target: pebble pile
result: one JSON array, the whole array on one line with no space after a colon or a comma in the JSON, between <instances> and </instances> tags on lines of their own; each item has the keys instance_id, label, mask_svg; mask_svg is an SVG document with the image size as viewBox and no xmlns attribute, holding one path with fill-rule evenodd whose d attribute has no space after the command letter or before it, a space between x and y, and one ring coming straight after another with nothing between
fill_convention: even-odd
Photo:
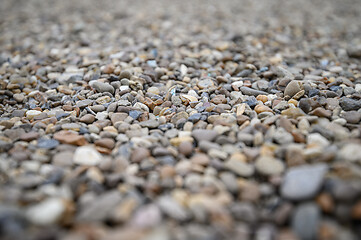
<instances>
[{"instance_id":1,"label":"pebble pile","mask_svg":"<svg viewBox=\"0 0 361 240\"><path fill-rule=\"evenodd\" d=\"M249 1L190 1L137 1L22 1L2 0L0 9L0 239L48 240L113 240L117 239L138 240L216 240L221 239L266 240L358 240L361 234L361 5L358 0L333 1Z\"/></svg>"}]
</instances>

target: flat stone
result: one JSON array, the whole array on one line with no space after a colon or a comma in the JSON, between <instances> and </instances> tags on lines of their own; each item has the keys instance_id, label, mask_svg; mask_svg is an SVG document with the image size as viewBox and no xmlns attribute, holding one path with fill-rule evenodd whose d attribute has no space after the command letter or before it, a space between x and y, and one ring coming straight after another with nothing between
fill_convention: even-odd
<instances>
[{"instance_id":1,"label":"flat stone","mask_svg":"<svg viewBox=\"0 0 361 240\"><path fill-rule=\"evenodd\" d=\"M39 139L37 145L38 148L51 149L52 149L58 146L59 145L59 141L58 141L54 139Z\"/></svg>"},{"instance_id":2,"label":"flat stone","mask_svg":"<svg viewBox=\"0 0 361 240\"><path fill-rule=\"evenodd\" d=\"M152 120L143 121L138 124L142 127L153 128L157 128L159 125L159 121L158 121L154 119L150 119Z\"/></svg>"},{"instance_id":3,"label":"flat stone","mask_svg":"<svg viewBox=\"0 0 361 240\"><path fill-rule=\"evenodd\" d=\"M115 141L113 139L109 138L103 138L98 140L97 140L93 143L97 146L103 147L109 149L113 149L115 145Z\"/></svg>"},{"instance_id":4,"label":"flat stone","mask_svg":"<svg viewBox=\"0 0 361 240\"><path fill-rule=\"evenodd\" d=\"M192 131L192 136L198 141L196 142L205 141L210 141L210 142L214 140L218 135L217 131L213 130L199 129L197 129Z\"/></svg>"},{"instance_id":5,"label":"flat stone","mask_svg":"<svg viewBox=\"0 0 361 240\"><path fill-rule=\"evenodd\" d=\"M128 116L128 114L126 113L113 113L110 118L113 125L117 122L124 121Z\"/></svg>"},{"instance_id":6,"label":"flat stone","mask_svg":"<svg viewBox=\"0 0 361 240\"><path fill-rule=\"evenodd\" d=\"M337 155L340 160L342 160L352 162L357 162L361 163L361 144L353 143L347 143L341 148Z\"/></svg>"},{"instance_id":7,"label":"flat stone","mask_svg":"<svg viewBox=\"0 0 361 240\"><path fill-rule=\"evenodd\" d=\"M246 95L253 96L264 95L268 95L268 93L263 91L258 90L243 86L244 87L240 87L241 92Z\"/></svg>"},{"instance_id":8,"label":"flat stone","mask_svg":"<svg viewBox=\"0 0 361 240\"><path fill-rule=\"evenodd\" d=\"M323 183L323 179L328 169L327 164L316 164L314 165L305 165L293 167L288 169L284 177L281 187L281 196L287 199L299 201L300 200L310 199L316 195L320 189Z\"/></svg>"},{"instance_id":9,"label":"flat stone","mask_svg":"<svg viewBox=\"0 0 361 240\"><path fill-rule=\"evenodd\" d=\"M20 136L20 140L24 141L29 142L33 140L35 140L39 138L39 134L38 132L30 131L32 132L25 133Z\"/></svg>"},{"instance_id":10,"label":"flat stone","mask_svg":"<svg viewBox=\"0 0 361 240\"><path fill-rule=\"evenodd\" d=\"M78 134L70 131L63 130L54 134L54 139L55 139L62 143L75 145L80 146L82 146L88 143L84 137L84 136Z\"/></svg>"}]
</instances>

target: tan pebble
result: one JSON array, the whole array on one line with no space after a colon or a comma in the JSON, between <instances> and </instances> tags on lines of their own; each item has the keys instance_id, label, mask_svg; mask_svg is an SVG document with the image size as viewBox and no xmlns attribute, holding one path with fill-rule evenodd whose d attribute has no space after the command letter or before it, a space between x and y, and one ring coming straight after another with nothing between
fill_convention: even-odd
<instances>
[{"instance_id":1,"label":"tan pebble","mask_svg":"<svg viewBox=\"0 0 361 240\"><path fill-rule=\"evenodd\" d=\"M262 101L264 103L268 101L268 97L265 95L259 95L255 98L259 101Z\"/></svg>"},{"instance_id":2,"label":"tan pebble","mask_svg":"<svg viewBox=\"0 0 361 240\"><path fill-rule=\"evenodd\" d=\"M298 104L298 101L294 99L290 99L288 102L289 104L293 104L296 108Z\"/></svg>"},{"instance_id":3,"label":"tan pebble","mask_svg":"<svg viewBox=\"0 0 361 240\"><path fill-rule=\"evenodd\" d=\"M334 207L334 202L330 194L326 193L322 193L318 195L316 199L317 204L321 207L322 211L326 213L331 213L333 211Z\"/></svg>"},{"instance_id":4,"label":"tan pebble","mask_svg":"<svg viewBox=\"0 0 361 240\"><path fill-rule=\"evenodd\" d=\"M271 109L268 107L264 105L257 105L254 109L256 113L267 112L273 112L272 109Z\"/></svg>"}]
</instances>

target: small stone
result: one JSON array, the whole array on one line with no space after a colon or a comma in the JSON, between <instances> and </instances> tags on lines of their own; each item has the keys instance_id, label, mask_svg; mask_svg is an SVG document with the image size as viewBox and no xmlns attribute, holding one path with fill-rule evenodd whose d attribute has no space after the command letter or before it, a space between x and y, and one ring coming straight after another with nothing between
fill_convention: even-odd
<instances>
[{"instance_id":1,"label":"small stone","mask_svg":"<svg viewBox=\"0 0 361 240\"><path fill-rule=\"evenodd\" d=\"M210 141L210 142L214 140L218 135L217 131L213 130L197 129L192 131L192 136L198 141L196 142L205 141Z\"/></svg>"},{"instance_id":2,"label":"small stone","mask_svg":"<svg viewBox=\"0 0 361 240\"><path fill-rule=\"evenodd\" d=\"M356 110L356 111L361 108L361 100L357 100L349 98L344 97L340 99L339 103L342 109L346 111L349 111Z\"/></svg>"},{"instance_id":3,"label":"small stone","mask_svg":"<svg viewBox=\"0 0 361 240\"><path fill-rule=\"evenodd\" d=\"M64 200L56 198L49 198L51 199L47 199L42 202L27 209L26 214L28 220L33 223L37 225L49 225L57 223L61 218L65 212L66 210L66 206Z\"/></svg>"},{"instance_id":4,"label":"small stone","mask_svg":"<svg viewBox=\"0 0 361 240\"><path fill-rule=\"evenodd\" d=\"M303 203L303 204L297 207L294 212L292 218L292 229L301 240L312 240L317 239L318 231L319 229L320 213L319 209L316 204L310 203Z\"/></svg>"},{"instance_id":5,"label":"small stone","mask_svg":"<svg viewBox=\"0 0 361 240\"><path fill-rule=\"evenodd\" d=\"M302 82L294 80L293 80L289 82L286 87L284 93L285 96L293 97L294 95L302 90L303 90L303 86Z\"/></svg>"},{"instance_id":6,"label":"small stone","mask_svg":"<svg viewBox=\"0 0 361 240\"><path fill-rule=\"evenodd\" d=\"M255 170L253 165L234 159L230 159L225 163L225 167L242 177L249 177L253 175Z\"/></svg>"},{"instance_id":7,"label":"small stone","mask_svg":"<svg viewBox=\"0 0 361 240\"><path fill-rule=\"evenodd\" d=\"M147 93L154 94L155 95L159 95L160 93L160 92L159 88L155 87L150 87L149 89L148 87Z\"/></svg>"},{"instance_id":8,"label":"small stone","mask_svg":"<svg viewBox=\"0 0 361 240\"><path fill-rule=\"evenodd\" d=\"M185 208L183 207L179 204L172 198L169 196L163 196L158 199L158 204L160 208L164 213L170 217L179 221L183 221L187 219L188 219L189 215Z\"/></svg>"},{"instance_id":9,"label":"small stone","mask_svg":"<svg viewBox=\"0 0 361 240\"><path fill-rule=\"evenodd\" d=\"M181 142L179 146L179 152L185 156L188 156L192 154L193 149L193 145L192 143L188 141L183 141L185 142Z\"/></svg>"},{"instance_id":10,"label":"small stone","mask_svg":"<svg viewBox=\"0 0 361 240\"><path fill-rule=\"evenodd\" d=\"M20 140L24 141L29 142L31 141L39 138L39 133L32 131L31 132L25 133L20 136Z\"/></svg>"},{"instance_id":11,"label":"small stone","mask_svg":"<svg viewBox=\"0 0 361 240\"><path fill-rule=\"evenodd\" d=\"M360 122L361 118L361 113L357 111L349 111L347 112L343 112L341 115L342 118L346 119L347 122L352 124L356 124Z\"/></svg>"},{"instance_id":12,"label":"small stone","mask_svg":"<svg viewBox=\"0 0 361 240\"><path fill-rule=\"evenodd\" d=\"M285 168L283 162L277 159L267 156L261 156L256 160L255 165L256 170L261 174L266 176L279 175L283 172Z\"/></svg>"},{"instance_id":13,"label":"small stone","mask_svg":"<svg viewBox=\"0 0 361 240\"><path fill-rule=\"evenodd\" d=\"M97 81L96 81L92 83L90 83L90 86L94 88L97 92L103 93L104 92L108 92L112 94L114 94L114 89L110 84Z\"/></svg>"},{"instance_id":14,"label":"small stone","mask_svg":"<svg viewBox=\"0 0 361 240\"><path fill-rule=\"evenodd\" d=\"M202 80L200 80L197 85L199 85L197 86L201 89L205 89L210 88L214 86L214 84L212 80L208 78Z\"/></svg>"},{"instance_id":15,"label":"small stone","mask_svg":"<svg viewBox=\"0 0 361 240\"><path fill-rule=\"evenodd\" d=\"M80 118L80 121L84 123L89 124L93 123L95 120L95 119L94 115L90 114L88 114L84 115L84 116Z\"/></svg>"},{"instance_id":16,"label":"small stone","mask_svg":"<svg viewBox=\"0 0 361 240\"><path fill-rule=\"evenodd\" d=\"M150 151L146 148L141 147L134 149L131 154L130 158L131 162L138 163L142 161L150 156Z\"/></svg>"},{"instance_id":17,"label":"small stone","mask_svg":"<svg viewBox=\"0 0 361 240\"><path fill-rule=\"evenodd\" d=\"M52 149L58 146L59 145L59 141L58 141L54 139L39 139L38 142L37 147L40 148L48 149Z\"/></svg>"},{"instance_id":18,"label":"small stone","mask_svg":"<svg viewBox=\"0 0 361 240\"><path fill-rule=\"evenodd\" d=\"M96 99L96 102L99 104L105 104L111 101L111 98L108 96L104 96L102 97L98 97L100 98Z\"/></svg>"},{"instance_id":19,"label":"small stone","mask_svg":"<svg viewBox=\"0 0 361 240\"><path fill-rule=\"evenodd\" d=\"M340 150L337 155L340 160L342 160L352 162L357 162L361 163L361 146L360 144L352 143L347 143L349 144L345 144Z\"/></svg>"},{"instance_id":20,"label":"small stone","mask_svg":"<svg viewBox=\"0 0 361 240\"><path fill-rule=\"evenodd\" d=\"M93 166L97 165L101 162L102 158L101 154L94 148L91 146L81 146L76 149L73 159L73 162L80 165L84 165Z\"/></svg>"},{"instance_id":21,"label":"small stone","mask_svg":"<svg viewBox=\"0 0 361 240\"><path fill-rule=\"evenodd\" d=\"M80 146L82 146L88 143L85 139L84 136L76 134L76 133L69 131L64 130L54 134L54 139L55 139L62 143L75 145Z\"/></svg>"},{"instance_id":22,"label":"small stone","mask_svg":"<svg viewBox=\"0 0 361 240\"><path fill-rule=\"evenodd\" d=\"M42 113L41 111L33 110L28 110L26 113L26 117L30 120L31 120L35 117L40 115Z\"/></svg>"},{"instance_id":23,"label":"small stone","mask_svg":"<svg viewBox=\"0 0 361 240\"><path fill-rule=\"evenodd\" d=\"M292 200L302 200L309 199L313 197L317 194L321 187L323 182L323 178L328 169L327 165L323 164L317 164L313 165L305 165L289 168L286 173L281 186L281 193L282 197Z\"/></svg>"},{"instance_id":24,"label":"small stone","mask_svg":"<svg viewBox=\"0 0 361 240\"><path fill-rule=\"evenodd\" d=\"M103 138L98 140L97 140L93 143L97 146L103 147L109 149L113 149L115 145L115 143L113 139L109 138Z\"/></svg>"},{"instance_id":25,"label":"small stone","mask_svg":"<svg viewBox=\"0 0 361 240\"><path fill-rule=\"evenodd\" d=\"M64 167L68 167L73 165L73 160L72 162L73 156L73 152L69 151L63 151L58 153L53 156L52 163L56 166Z\"/></svg>"},{"instance_id":26,"label":"small stone","mask_svg":"<svg viewBox=\"0 0 361 240\"><path fill-rule=\"evenodd\" d=\"M13 97L15 100L16 101L19 103L22 103L24 101L25 97L23 94L14 94Z\"/></svg>"},{"instance_id":27,"label":"small stone","mask_svg":"<svg viewBox=\"0 0 361 240\"><path fill-rule=\"evenodd\" d=\"M158 121L154 119L150 119L152 120L143 121L138 124L142 127L153 128L157 128L159 125L159 121Z\"/></svg>"},{"instance_id":28,"label":"small stone","mask_svg":"<svg viewBox=\"0 0 361 240\"><path fill-rule=\"evenodd\" d=\"M110 118L113 125L118 122L124 121L128 116L128 114L126 113L113 113Z\"/></svg>"},{"instance_id":29,"label":"small stone","mask_svg":"<svg viewBox=\"0 0 361 240\"><path fill-rule=\"evenodd\" d=\"M251 96L255 96L255 97L259 95L268 95L268 93L263 91L257 90L247 87L241 87L240 89L243 94Z\"/></svg>"},{"instance_id":30,"label":"small stone","mask_svg":"<svg viewBox=\"0 0 361 240\"><path fill-rule=\"evenodd\" d=\"M333 113L329 110L327 110L321 107L319 107L315 109L308 114L313 115L320 117L330 118L332 114Z\"/></svg>"}]
</instances>

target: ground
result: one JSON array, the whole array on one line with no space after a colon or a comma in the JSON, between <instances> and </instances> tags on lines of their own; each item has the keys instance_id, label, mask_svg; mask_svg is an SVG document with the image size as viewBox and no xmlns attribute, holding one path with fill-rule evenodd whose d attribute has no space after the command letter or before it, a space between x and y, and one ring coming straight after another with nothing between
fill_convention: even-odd
<instances>
[{"instance_id":1,"label":"ground","mask_svg":"<svg viewBox=\"0 0 361 240\"><path fill-rule=\"evenodd\" d=\"M0 8L0 239L110 240L115 239L198 239L357 240L361 234L361 7L359 0L253 1L150 0L146 1L79 1L1 0Z\"/></svg>"}]
</instances>

